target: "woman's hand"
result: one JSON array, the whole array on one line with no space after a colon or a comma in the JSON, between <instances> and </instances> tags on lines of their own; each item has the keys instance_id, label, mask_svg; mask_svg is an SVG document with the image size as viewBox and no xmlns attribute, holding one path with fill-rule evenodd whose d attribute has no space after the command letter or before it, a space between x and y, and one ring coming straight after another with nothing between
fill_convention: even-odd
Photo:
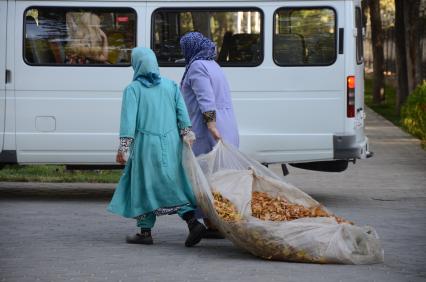
<instances>
[{"instance_id":1,"label":"woman's hand","mask_svg":"<svg viewBox=\"0 0 426 282\"><path fill-rule=\"evenodd\" d=\"M130 148L133 142L133 138L131 137L120 137L120 143L118 151L116 157L116 162L122 165L126 164L127 161L129 157Z\"/></svg>"},{"instance_id":2,"label":"woman's hand","mask_svg":"<svg viewBox=\"0 0 426 282\"><path fill-rule=\"evenodd\" d=\"M184 142L191 147L192 147L192 146L194 142L194 140L185 139L184 137Z\"/></svg>"},{"instance_id":3,"label":"woman's hand","mask_svg":"<svg viewBox=\"0 0 426 282\"><path fill-rule=\"evenodd\" d=\"M183 141L191 147L196 139L195 133L189 128L187 128L182 131L184 131L183 136Z\"/></svg>"},{"instance_id":4,"label":"woman's hand","mask_svg":"<svg viewBox=\"0 0 426 282\"><path fill-rule=\"evenodd\" d=\"M122 151L118 151L116 157L116 162L120 164L120 165L124 165L126 162L125 157L124 159L124 155Z\"/></svg>"},{"instance_id":5,"label":"woman's hand","mask_svg":"<svg viewBox=\"0 0 426 282\"><path fill-rule=\"evenodd\" d=\"M207 127L210 133L216 141L219 141L221 138L220 132L218 130L216 126L216 122L208 122L207 125Z\"/></svg>"}]
</instances>

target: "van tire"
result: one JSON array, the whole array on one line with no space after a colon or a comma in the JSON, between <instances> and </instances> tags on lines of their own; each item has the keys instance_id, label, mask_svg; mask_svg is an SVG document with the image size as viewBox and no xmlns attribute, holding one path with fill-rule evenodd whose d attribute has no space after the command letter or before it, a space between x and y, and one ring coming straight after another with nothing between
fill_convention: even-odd
<instances>
[{"instance_id":1,"label":"van tire","mask_svg":"<svg viewBox=\"0 0 426 282\"><path fill-rule=\"evenodd\" d=\"M319 171L326 172L341 172L346 170L348 166L348 161L346 160L336 160L334 161L320 161L316 162L300 163L291 163L290 165L294 167L309 170Z\"/></svg>"},{"instance_id":2,"label":"van tire","mask_svg":"<svg viewBox=\"0 0 426 282\"><path fill-rule=\"evenodd\" d=\"M0 152L0 165L3 166L6 164L17 164L17 155L15 150L4 150Z\"/></svg>"}]
</instances>

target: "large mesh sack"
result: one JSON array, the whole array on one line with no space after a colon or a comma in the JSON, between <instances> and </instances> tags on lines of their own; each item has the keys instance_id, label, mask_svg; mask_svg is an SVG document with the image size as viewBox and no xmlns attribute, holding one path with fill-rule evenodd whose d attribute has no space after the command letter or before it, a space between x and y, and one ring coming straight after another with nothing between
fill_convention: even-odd
<instances>
[{"instance_id":1,"label":"large mesh sack","mask_svg":"<svg viewBox=\"0 0 426 282\"><path fill-rule=\"evenodd\" d=\"M307 208L321 207L324 211L328 212L323 206L301 190L286 182L258 162L246 156L230 145L219 142L210 153L196 158L188 146L184 146L183 155L183 163L193 188L198 204L206 215L218 228L222 233L236 245L248 251L254 255L266 259L302 262L356 264L369 264L383 262L383 253L378 236L374 229L366 226L362 227L344 223L338 223L334 217L308 217L287 221L278 221L262 220L252 216L251 203L253 191L264 192L273 197L279 197L293 204L301 205ZM215 201L213 193L218 193L233 205L236 217L227 218L219 215L215 208Z\"/></svg>"}]
</instances>

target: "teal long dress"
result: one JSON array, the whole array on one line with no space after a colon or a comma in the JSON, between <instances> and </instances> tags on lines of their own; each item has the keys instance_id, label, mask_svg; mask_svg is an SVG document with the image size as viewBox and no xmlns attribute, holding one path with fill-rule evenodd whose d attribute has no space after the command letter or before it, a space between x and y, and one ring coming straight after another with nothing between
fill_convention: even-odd
<instances>
[{"instance_id":1,"label":"teal long dress","mask_svg":"<svg viewBox=\"0 0 426 282\"><path fill-rule=\"evenodd\" d=\"M191 127L190 119L183 99L179 89L175 82L159 76L158 64L154 53L148 48L135 48L132 53L132 65L135 72L133 81L125 90L123 94L120 129L120 137L129 137L134 139L129 157L124 170L108 208L113 213L126 217L133 218L150 213L158 209L179 206L195 207L196 201L189 182L182 165L182 142L180 134L180 129Z\"/></svg>"}]
</instances>

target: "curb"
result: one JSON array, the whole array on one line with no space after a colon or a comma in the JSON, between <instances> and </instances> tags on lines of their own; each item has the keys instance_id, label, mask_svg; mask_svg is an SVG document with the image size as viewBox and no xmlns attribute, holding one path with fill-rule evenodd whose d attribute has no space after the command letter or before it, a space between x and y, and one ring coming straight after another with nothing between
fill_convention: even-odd
<instances>
[{"instance_id":1,"label":"curb","mask_svg":"<svg viewBox=\"0 0 426 282\"><path fill-rule=\"evenodd\" d=\"M21 182L0 182L0 199L7 198L28 198L26 197L65 199L80 199L84 198L93 199L103 199L110 198L112 195L116 186L116 183L55 183Z\"/></svg>"}]
</instances>

